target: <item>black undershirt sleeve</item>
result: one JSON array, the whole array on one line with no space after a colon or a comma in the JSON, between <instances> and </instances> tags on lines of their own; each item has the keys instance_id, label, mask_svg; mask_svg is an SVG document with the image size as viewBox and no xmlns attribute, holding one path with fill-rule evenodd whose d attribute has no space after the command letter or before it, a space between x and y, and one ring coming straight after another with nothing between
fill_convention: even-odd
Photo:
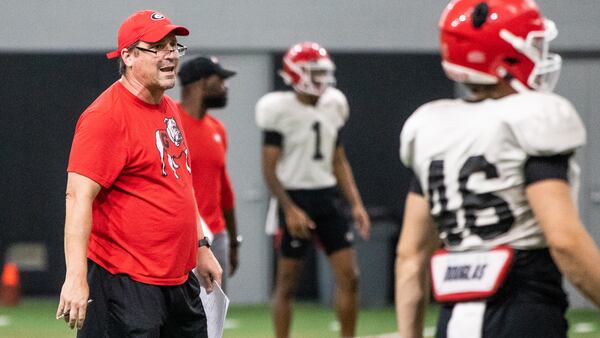
<instances>
[{"instance_id":1,"label":"black undershirt sleeve","mask_svg":"<svg viewBox=\"0 0 600 338\"><path fill-rule=\"evenodd\" d=\"M409 184L409 192L412 192L417 194L423 196L423 193L422 188L415 174L411 170L411 178Z\"/></svg>"},{"instance_id":2,"label":"black undershirt sleeve","mask_svg":"<svg viewBox=\"0 0 600 338\"><path fill-rule=\"evenodd\" d=\"M276 131L270 130L264 130L263 133L263 145L269 145L281 147L282 145L283 139L283 135L280 133Z\"/></svg>"},{"instance_id":3,"label":"black undershirt sleeve","mask_svg":"<svg viewBox=\"0 0 600 338\"><path fill-rule=\"evenodd\" d=\"M344 133L345 127L346 126L343 126L339 128L338 131L335 144L336 146L336 147L341 145L342 143L342 138Z\"/></svg>"},{"instance_id":4,"label":"black undershirt sleeve","mask_svg":"<svg viewBox=\"0 0 600 338\"><path fill-rule=\"evenodd\" d=\"M546 179L559 179L568 182L569 160L573 153L566 154L549 156L531 156L526 162L524 167L525 179L525 184L528 185Z\"/></svg>"}]
</instances>

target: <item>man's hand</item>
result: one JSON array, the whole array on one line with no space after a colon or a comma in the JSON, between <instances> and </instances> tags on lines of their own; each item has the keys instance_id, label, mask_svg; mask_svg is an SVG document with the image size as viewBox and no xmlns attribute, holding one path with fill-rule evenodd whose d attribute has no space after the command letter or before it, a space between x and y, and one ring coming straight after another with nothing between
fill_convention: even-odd
<instances>
[{"instance_id":1,"label":"man's hand","mask_svg":"<svg viewBox=\"0 0 600 338\"><path fill-rule=\"evenodd\" d=\"M210 249L205 246L198 248L196 272L198 278L201 285L206 289L207 293L212 292L212 281L216 281L220 286L223 271L221 267Z\"/></svg>"},{"instance_id":2,"label":"man's hand","mask_svg":"<svg viewBox=\"0 0 600 338\"><path fill-rule=\"evenodd\" d=\"M62 288L58 307L56 315L56 319L63 317L65 321L71 329L75 328L80 329L83 327L88 303L89 293L89 288L86 277L67 277Z\"/></svg>"},{"instance_id":3,"label":"man's hand","mask_svg":"<svg viewBox=\"0 0 600 338\"><path fill-rule=\"evenodd\" d=\"M230 270L229 275L230 277L233 276L237 269L239 263L238 256L238 247L236 246L230 246L229 255Z\"/></svg>"},{"instance_id":4,"label":"man's hand","mask_svg":"<svg viewBox=\"0 0 600 338\"><path fill-rule=\"evenodd\" d=\"M357 230L358 230L361 237L366 240L369 238L370 229L371 225L369 216L362 205L352 208L352 215L354 219L356 226Z\"/></svg>"},{"instance_id":5,"label":"man's hand","mask_svg":"<svg viewBox=\"0 0 600 338\"><path fill-rule=\"evenodd\" d=\"M284 210L288 230L291 236L296 238L307 239L311 238L311 230L315 230L316 225L304 211L296 206L292 205Z\"/></svg>"}]
</instances>

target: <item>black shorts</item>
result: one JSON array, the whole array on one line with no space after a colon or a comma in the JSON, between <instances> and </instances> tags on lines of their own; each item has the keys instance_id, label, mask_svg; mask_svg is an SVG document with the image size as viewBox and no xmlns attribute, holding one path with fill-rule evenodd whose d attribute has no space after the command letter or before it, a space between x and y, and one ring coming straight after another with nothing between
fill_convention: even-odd
<instances>
[{"instance_id":1,"label":"black shorts","mask_svg":"<svg viewBox=\"0 0 600 338\"><path fill-rule=\"evenodd\" d=\"M337 187L320 189L311 189L287 190L287 193L297 206L303 210L316 223L316 228L313 232L313 236L323 248L328 256L329 255L339 250L352 246L354 239L354 234L350 228L350 223L347 216L343 213L342 202ZM283 257L302 259L312 244L312 240L301 239L292 237L288 230L283 211L279 209L280 241L279 245L280 253Z\"/></svg>"},{"instance_id":2,"label":"black shorts","mask_svg":"<svg viewBox=\"0 0 600 338\"><path fill-rule=\"evenodd\" d=\"M113 275L93 261L88 260L88 281L90 289L90 297L93 301L87 306L87 313L83 328L77 332L77 337L95 338L100 337L120 338L125 337L153 338L174 337L207 337L207 326L205 313L199 295L200 290L199 283L195 275L191 271L185 284L174 286L156 286L135 281L123 274Z\"/></svg>"},{"instance_id":3,"label":"black shorts","mask_svg":"<svg viewBox=\"0 0 600 338\"><path fill-rule=\"evenodd\" d=\"M567 338L568 323L565 317L567 305L567 299L562 287L562 276L552 259L547 248L538 250L516 250L513 264L505 282L501 287L496 295L487 300L483 319L482 338L512 338L516 337L539 338ZM448 325L452 315L454 304L448 303L441 305L436 333L436 338L446 338Z\"/></svg>"}]
</instances>

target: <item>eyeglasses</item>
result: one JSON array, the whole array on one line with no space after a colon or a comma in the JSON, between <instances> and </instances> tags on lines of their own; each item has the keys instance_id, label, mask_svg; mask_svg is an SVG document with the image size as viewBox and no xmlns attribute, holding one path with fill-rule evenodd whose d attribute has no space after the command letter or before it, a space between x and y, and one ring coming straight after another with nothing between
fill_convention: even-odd
<instances>
[{"instance_id":1,"label":"eyeglasses","mask_svg":"<svg viewBox=\"0 0 600 338\"><path fill-rule=\"evenodd\" d=\"M142 51L151 53L157 56L158 57L163 58L173 52L176 52L179 57L180 57L184 56L187 50L187 47L183 45L179 44L177 44L175 49L167 49L155 50L144 48L138 46L134 47Z\"/></svg>"}]
</instances>

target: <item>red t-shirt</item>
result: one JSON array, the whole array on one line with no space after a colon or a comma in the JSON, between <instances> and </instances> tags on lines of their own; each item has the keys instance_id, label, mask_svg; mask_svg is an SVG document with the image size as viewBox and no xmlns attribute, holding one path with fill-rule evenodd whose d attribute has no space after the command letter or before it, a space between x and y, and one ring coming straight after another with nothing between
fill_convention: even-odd
<instances>
[{"instance_id":1,"label":"red t-shirt","mask_svg":"<svg viewBox=\"0 0 600 338\"><path fill-rule=\"evenodd\" d=\"M166 96L156 105L149 104L136 97L117 81L96 99L84 112L77 123L69 161L68 171L84 175L103 186L93 204L92 228L88 249L88 257L113 274L123 273L140 282L157 285L177 285L186 282L189 272L196 266L197 243L196 212L187 147L182 131L178 128L181 124L176 103Z\"/></svg>"},{"instance_id":2,"label":"red t-shirt","mask_svg":"<svg viewBox=\"0 0 600 338\"><path fill-rule=\"evenodd\" d=\"M226 154L227 142L225 129L221 122L207 113L202 119L194 118L187 113L179 103L180 114L191 154L192 176L198 210L212 232L216 234L225 230L226 225L223 215L223 210L232 209L234 205L234 198L229 177L226 170Z\"/></svg>"}]
</instances>

